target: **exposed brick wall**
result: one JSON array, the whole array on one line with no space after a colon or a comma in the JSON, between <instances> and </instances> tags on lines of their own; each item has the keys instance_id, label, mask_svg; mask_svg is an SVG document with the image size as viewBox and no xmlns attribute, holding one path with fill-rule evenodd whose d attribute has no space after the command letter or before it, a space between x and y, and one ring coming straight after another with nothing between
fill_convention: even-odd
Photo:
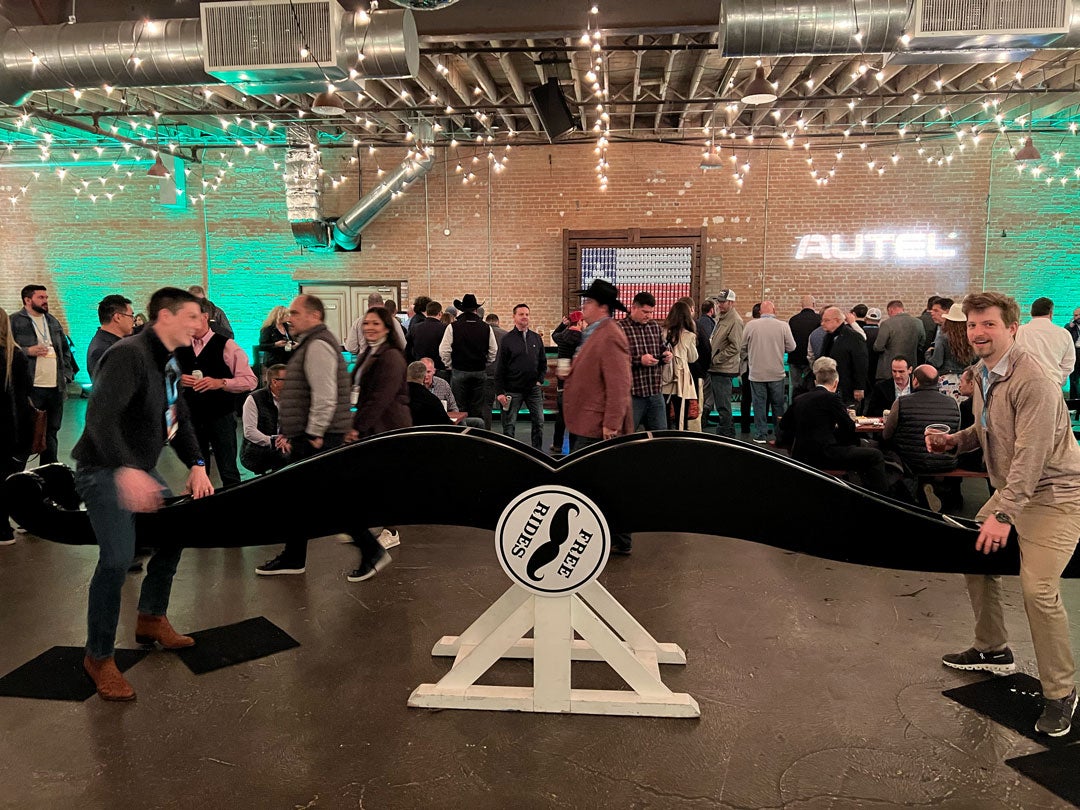
<instances>
[{"instance_id":1,"label":"exposed brick wall","mask_svg":"<svg viewBox=\"0 0 1080 810\"><path fill-rule=\"evenodd\" d=\"M985 256L986 284L1016 293L1024 307L1049 284L1064 310L1080 300L1080 282L1073 271L1078 248L1071 207L1077 181L1051 187L1018 175L1002 145L969 150L944 169L925 163L910 140L898 149L903 159L894 167L886 149L872 155L888 171L881 177L866 168L868 156L853 139L841 145L845 155L828 187L814 184L803 148L758 150L741 193L726 170L701 172L699 147L658 144L614 144L610 151L609 190L598 191L591 147L513 147L507 171L489 175L485 156L474 166L471 147L438 162L430 174L389 206L364 233L361 252L314 254L296 246L286 221L282 179L271 163L281 155L237 153L220 190L182 212L168 211L152 202L156 182L137 171L113 202L76 199L70 190L74 174L93 179L98 172L74 167L65 183L45 172L14 207L0 194L0 304L17 309L19 287L34 280L51 286L53 311L69 326L81 357L96 325L94 305L106 293L121 291L143 308L150 291L164 284L206 283L211 297L228 312L246 349L269 309L294 295L299 281L406 279L411 297L426 292L444 303L472 291L506 322L515 302L530 302L535 326L549 332L561 316L561 229L708 227L703 289L709 293L727 285L737 290L742 312L764 296L776 300L781 317L792 314L802 293L813 293L821 303L883 305L889 298L902 297L916 313L931 293L959 295L983 286ZM865 258L859 261L795 260L798 239L807 233L852 234L931 230L959 254L945 263ZM342 214L358 196L357 169L346 150L325 150L327 175L346 178L336 189L326 186L324 212ZM363 188L377 184L376 162L389 171L404 157L404 150L382 148L374 158L362 152ZM835 163L835 145L814 142L814 166L824 173ZM15 188L31 179L28 171L9 170L0 174L0 186ZM194 169L187 188L200 191L199 172L215 173L214 162ZM1077 166L1080 151L1068 141L1062 165ZM464 186L454 168L458 158L477 180Z\"/></svg>"}]
</instances>

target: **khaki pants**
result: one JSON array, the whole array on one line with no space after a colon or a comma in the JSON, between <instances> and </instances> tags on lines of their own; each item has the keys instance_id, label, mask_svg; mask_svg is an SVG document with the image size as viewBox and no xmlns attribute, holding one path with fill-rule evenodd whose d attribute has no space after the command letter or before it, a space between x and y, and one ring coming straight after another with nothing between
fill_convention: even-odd
<instances>
[{"instance_id":1,"label":"khaki pants","mask_svg":"<svg viewBox=\"0 0 1080 810\"><path fill-rule=\"evenodd\" d=\"M1075 665L1070 643L1068 617L1061 599L1059 585L1061 574L1071 558L1080 536L1080 504L1041 505L1029 504L1015 519L1021 557L1020 582L1044 696L1048 699L1062 699L1074 689ZM1002 597L1002 578L998 576L966 575L967 585L976 621L974 648L984 652L1002 650L1007 643ZM992 496L977 516L980 521L998 509L996 496Z\"/></svg>"}]
</instances>

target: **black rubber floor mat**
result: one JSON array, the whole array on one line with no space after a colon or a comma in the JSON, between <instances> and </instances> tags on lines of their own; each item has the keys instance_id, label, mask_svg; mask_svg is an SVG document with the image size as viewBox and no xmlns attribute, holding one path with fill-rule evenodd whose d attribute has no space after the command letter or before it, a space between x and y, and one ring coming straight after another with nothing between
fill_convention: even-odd
<instances>
[{"instance_id":1,"label":"black rubber floor mat","mask_svg":"<svg viewBox=\"0 0 1080 810\"><path fill-rule=\"evenodd\" d=\"M194 646L180 650L176 653L186 666L195 674L202 674L226 667L254 660L300 646L297 641L264 617L257 617L237 623L191 633L196 642Z\"/></svg>"},{"instance_id":2,"label":"black rubber floor mat","mask_svg":"<svg viewBox=\"0 0 1080 810\"><path fill-rule=\"evenodd\" d=\"M1052 750L1006 760L1006 764L1064 800L1080 807L1080 746L1067 746Z\"/></svg>"},{"instance_id":3,"label":"black rubber floor mat","mask_svg":"<svg viewBox=\"0 0 1080 810\"><path fill-rule=\"evenodd\" d=\"M1063 747L1080 740L1080 728L1076 723L1068 735L1058 738L1054 738L1035 732L1034 726L1041 713L1043 704L1039 679L1023 673L1017 673L1003 677L993 677L971 684L944 691L943 695L965 706L974 710L1040 744L1050 748Z\"/></svg>"},{"instance_id":4,"label":"black rubber floor mat","mask_svg":"<svg viewBox=\"0 0 1080 810\"><path fill-rule=\"evenodd\" d=\"M94 684L82 666L86 648L55 646L9 673L0 679L0 696L53 700L84 701L97 693ZM141 650L117 649L114 654L117 666L122 672L127 670L143 659L150 651Z\"/></svg>"}]
</instances>

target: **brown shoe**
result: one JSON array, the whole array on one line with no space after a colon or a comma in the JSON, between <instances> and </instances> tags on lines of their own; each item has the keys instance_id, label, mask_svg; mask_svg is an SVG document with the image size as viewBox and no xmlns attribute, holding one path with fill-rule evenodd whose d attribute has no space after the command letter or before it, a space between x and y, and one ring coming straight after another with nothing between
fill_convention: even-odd
<instances>
[{"instance_id":1,"label":"brown shoe","mask_svg":"<svg viewBox=\"0 0 1080 810\"><path fill-rule=\"evenodd\" d=\"M87 655L83 662L84 669L94 682L96 687L97 693L102 699L110 701L130 701L136 699L136 692L116 666L114 658L110 657L102 660L96 660Z\"/></svg>"},{"instance_id":2,"label":"brown shoe","mask_svg":"<svg viewBox=\"0 0 1080 810\"><path fill-rule=\"evenodd\" d=\"M146 614L139 614L137 619L136 632L136 642L141 645L153 645L155 642L164 649L171 650L193 646L195 642L193 638L179 634L173 629L166 616L153 616Z\"/></svg>"}]
</instances>

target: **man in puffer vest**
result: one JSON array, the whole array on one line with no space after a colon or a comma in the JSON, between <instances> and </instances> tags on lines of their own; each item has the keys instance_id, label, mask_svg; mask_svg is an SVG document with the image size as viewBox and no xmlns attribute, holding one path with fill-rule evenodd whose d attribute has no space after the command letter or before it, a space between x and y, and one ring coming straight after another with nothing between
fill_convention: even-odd
<instances>
[{"instance_id":1,"label":"man in puffer vest","mask_svg":"<svg viewBox=\"0 0 1080 810\"><path fill-rule=\"evenodd\" d=\"M940 392L938 388L938 371L932 365L926 364L917 367L911 376L911 394L895 400L885 421L882 438L899 456L908 470L915 474L941 474L955 469L957 462L955 456L944 454L932 454L927 451L924 437L926 426L933 424L948 425L950 433L958 430L960 422L959 408L955 399Z\"/></svg>"}]
</instances>

